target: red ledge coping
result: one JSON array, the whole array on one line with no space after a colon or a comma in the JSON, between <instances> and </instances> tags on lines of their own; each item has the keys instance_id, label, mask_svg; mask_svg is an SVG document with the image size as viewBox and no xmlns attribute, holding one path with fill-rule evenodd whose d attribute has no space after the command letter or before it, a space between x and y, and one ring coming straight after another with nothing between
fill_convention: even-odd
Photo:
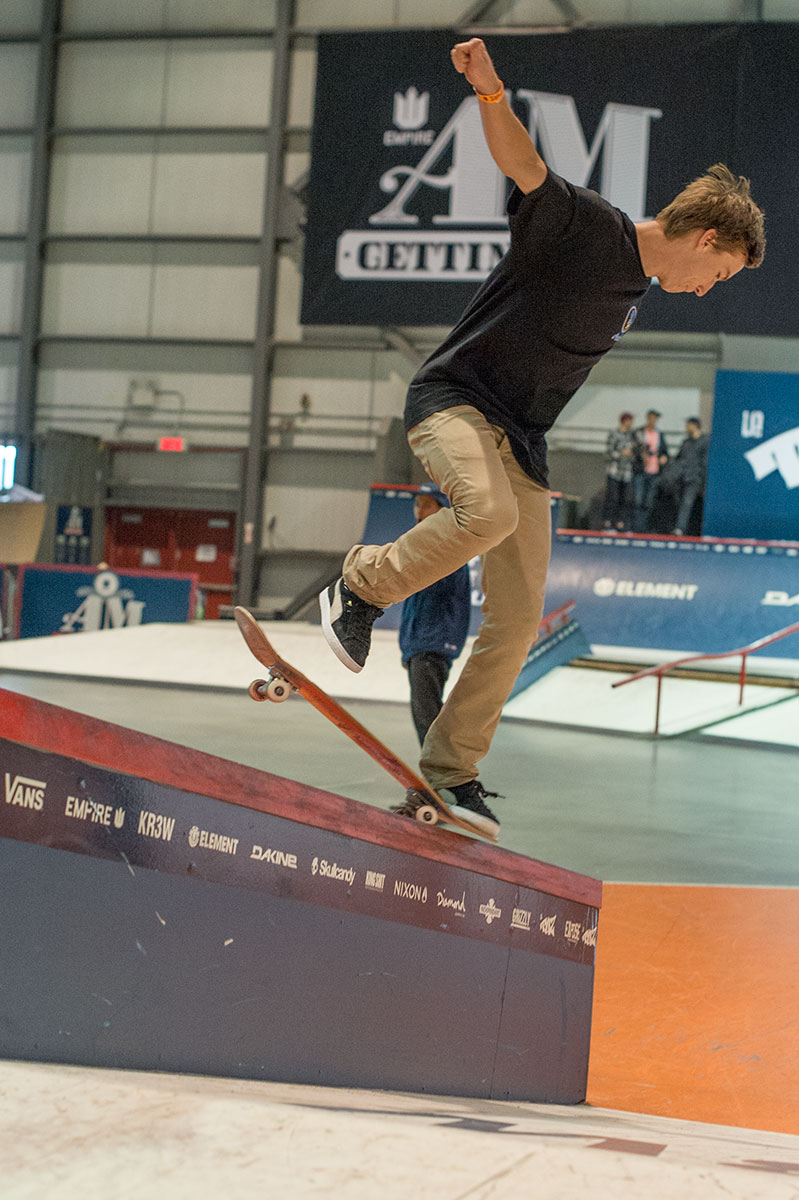
<instances>
[{"instance_id":1,"label":"red ledge coping","mask_svg":"<svg viewBox=\"0 0 799 1200\"><path fill-rule=\"evenodd\" d=\"M23 745L281 817L468 870L597 908L601 907L602 885L598 880L497 847L485 842L398 818L375 807L73 711L0 688L0 736Z\"/></svg>"}]
</instances>

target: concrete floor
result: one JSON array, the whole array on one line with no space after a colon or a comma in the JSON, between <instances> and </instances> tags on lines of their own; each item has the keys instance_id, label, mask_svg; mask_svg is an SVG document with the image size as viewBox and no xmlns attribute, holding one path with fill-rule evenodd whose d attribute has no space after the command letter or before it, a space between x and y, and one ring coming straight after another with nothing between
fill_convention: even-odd
<instances>
[{"instance_id":1,"label":"concrete floor","mask_svg":"<svg viewBox=\"0 0 799 1200\"><path fill-rule=\"evenodd\" d=\"M797 1139L790 1136L601 1110L321 1088L186 1076L93 1070L51 1064L0 1062L0 1147L3 1200L81 1200L89 1194L111 1200L195 1200L223 1195L228 1200L301 1200L330 1196L336 1200L520 1200L569 1200L582 1194L605 1200L796 1200Z\"/></svg>"},{"instance_id":2,"label":"concrete floor","mask_svg":"<svg viewBox=\"0 0 799 1200\"><path fill-rule=\"evenodd\" d=\"M774 886L799 886L799 807L796 803L796 750L683 738L660 741L502 720L482 773L486 786L506 796L495 805L502 820L501 845L607 881ZM186 688L98 682L2 671L1 686L384 808L397 800L397 788L384 772L299 697L283 705L255 705L242 694ZM349 699L347 709L411 764L419 751L405 705Z\"/></svg>"}]
</instances>

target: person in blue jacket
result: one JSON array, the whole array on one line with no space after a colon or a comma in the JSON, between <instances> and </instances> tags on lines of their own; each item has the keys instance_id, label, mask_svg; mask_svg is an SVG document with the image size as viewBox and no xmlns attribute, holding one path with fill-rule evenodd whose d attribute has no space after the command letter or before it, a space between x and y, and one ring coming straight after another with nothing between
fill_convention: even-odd
<instances>
[{"instance_id":1,"label":"person in blue jacket","mask_svg":"<svg viewBox=\"0 0 799 1200\"><path fill-rule=\"evenodd\" d=\"M407 598L403 604L399 636L403 665L408 672L411 697L411 713L420 744L424 743L428 729L440 712L443 702L443 690L454 660L462 652L468 632L471 612L471 596L469 566L465 564L452 573ZM446 496L433 482L420 485L414 501L414 515L417 523L450 505Z\"/></svg>"}]
</instances>

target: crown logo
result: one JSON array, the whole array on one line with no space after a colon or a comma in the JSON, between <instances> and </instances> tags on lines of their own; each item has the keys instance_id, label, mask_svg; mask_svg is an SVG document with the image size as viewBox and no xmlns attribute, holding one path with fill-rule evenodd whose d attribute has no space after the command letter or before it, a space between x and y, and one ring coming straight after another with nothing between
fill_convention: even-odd
<instances>
[{"instance_id":1,"label":"crown logo","mask_svg":"<svg viewBox=\"0 0 799 1200\"><path fill-rule=\"evenodd\" d=\"M421 128L427 121L429 110L429 92L419 94L415 86L411 86L404 95L399 92L394 93L393 119L395 126L400 129L413 130Z\"/></svg>"}]
</instances>

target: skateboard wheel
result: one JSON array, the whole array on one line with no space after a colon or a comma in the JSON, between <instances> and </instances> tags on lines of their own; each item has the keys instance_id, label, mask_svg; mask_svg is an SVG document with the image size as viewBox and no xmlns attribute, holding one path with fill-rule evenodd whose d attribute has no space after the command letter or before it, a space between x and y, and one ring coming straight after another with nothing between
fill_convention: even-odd
<instances>
[{"instance_id":1,"label":"skateboard wheel","mask_svg":"<svg viewBox=\"0 0 799 1200\"><path fill-rule=\"evenodd\" d=\"M273 702L279 703L287 700L290 696L293 690L289 684L283 679L273 677L266 685L264 692L266 698Z\"/></svg>"},{"instance_id":2,"label":"skateboard wheel","mask_svg":"<svg viewBox=\"0 0 799 1200\"><path fill-rule=\"evenodd\" d=\"M416 811L414 815L416 820L422 823L429 824L434 824L438 823L439 815L435 806L428 804L422 804Z\"/></svg>"},{"instance_id":3,"label":"skateboard wheel","mask_svg":"<svg viewBox=\"0 0 799 1200\"><path fill-rule=\"evenodd\" d=\"M267 681L258 678L251 683L248 690L251 698L256 701L261 702L265 701L267 697L265 693L268 686Z\"/></svg>"}]
</instances>

